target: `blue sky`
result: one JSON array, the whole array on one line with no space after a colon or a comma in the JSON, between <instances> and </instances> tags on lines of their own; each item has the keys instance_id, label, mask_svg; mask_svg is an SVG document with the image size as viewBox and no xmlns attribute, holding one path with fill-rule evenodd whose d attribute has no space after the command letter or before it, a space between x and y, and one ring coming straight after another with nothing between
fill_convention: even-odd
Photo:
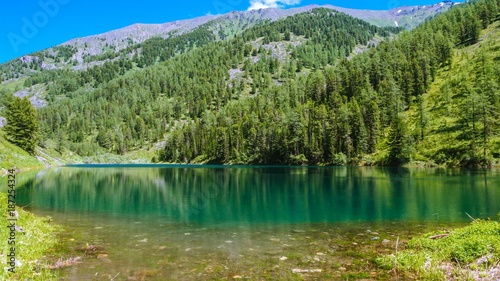
<instances>
[{"instance_id":1,"label":"blue sky","mask_svg":"<svg viewBox=\"0 0 500 281\"><path fill-rule=\"evenodd\" d=\"M383 10L408 5L424 5L439 2L439 0L375 0L371 1L341 0L212 0L205 1L185 0L174 1L148 0L113 1L99 0L21 0L13 1L7 0L0 3L0 63L39 50L54 46L74 38L97 34L136 23L160 23L202 16L208 14L220 14L235 10L244 11L250 8L285 7L301 6L311 4L330 4L350 8L375 9Z\"/></svg>"}]
</instances>

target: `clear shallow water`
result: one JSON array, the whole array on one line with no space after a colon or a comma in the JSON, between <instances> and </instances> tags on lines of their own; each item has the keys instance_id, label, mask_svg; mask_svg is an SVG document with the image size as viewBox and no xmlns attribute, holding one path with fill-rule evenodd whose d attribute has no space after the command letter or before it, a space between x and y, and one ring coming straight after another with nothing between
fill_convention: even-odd
<instances>
[{"instance_id":1,"label":"clear shallow water","mask_svg":"<svg viewBox=\"0 0 500 281\"><path fill-rule=\"evenodd\" d=\"M396 169L359 167L292 167L154 166L81 166L49 169L23 179L17 188L17 203L40 215L49 215L75 235L75 243L97 245L101 248L79 265L62 271L67 280L95 279L109 279L118 274L114 280L139 280L231 278L235 276L269 278L286 278L293 267L319 268L335 277L338 270L353 262L337 253L351 248L338 249L344 241L351 247L354 243L377 248L383 239L394 241L397 236L415 233L455 223L460 224L470 221L466 214L479 218L496 218L500 208L500 172L422 169Z\"/></svg>"}]
</instances>

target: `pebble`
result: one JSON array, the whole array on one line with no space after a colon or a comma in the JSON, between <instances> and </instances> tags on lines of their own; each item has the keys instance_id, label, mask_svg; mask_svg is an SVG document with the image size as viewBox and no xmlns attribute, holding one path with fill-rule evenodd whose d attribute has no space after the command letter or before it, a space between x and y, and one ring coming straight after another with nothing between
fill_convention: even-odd
<instances>
[{"instance_id":1,"label":"pebble","mask_svg":"<svg viewBox=\"0 0 500 281\"><path fill-rule=\"evenodd\" d=\"M322 271L322 269L292 269L292 273L321 273Z\"/></svg>"},{"instance_id":2,"label":"pebble","mask_svg":"<svg viewBox=\"0 0 500 281\"><path fill-rule=\"evenodd\" d=\"M381 238L377 236L374 237L370 240L378 240Z\"/></svg>"},{"instance_id":3,"label":"pebble","mask_svg":"<svg viewBox=\"0 0 500 281\"><path fill-rule=\"evenodd\" d=\"M230 244L234 242L230 240L226 240L228 241L226 241L224 242Z\"/></svg>"},{"instance_id":4,"label":"pebble","mask_svg":"<svg viewBox=\"0 0 500 281\"><path fill-rule=\"evenodd\" d=\"M383 244L387 244L391 242L390 240L386 239L385 238L382 242Z\"/></svg>"},{"instance_id":5,"label":"pebble","mask_svg":"<svg viewBox=\"0 0 500 281\"><path fill-rule=\"evenodd\" d=\"M288 259L286 256L282 256L281 258L280 256L280 261L284 261Z\"/></svg>"}]
</instances>

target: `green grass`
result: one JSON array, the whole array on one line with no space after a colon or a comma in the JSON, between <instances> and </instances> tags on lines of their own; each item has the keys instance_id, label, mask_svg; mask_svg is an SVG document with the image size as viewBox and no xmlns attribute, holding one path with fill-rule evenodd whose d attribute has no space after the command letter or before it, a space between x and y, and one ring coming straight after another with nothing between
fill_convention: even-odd
<instances>
[{"instance_id":1,"label":"green grass","mask_svg":"<svg viewBox=\"0 0 500 281\"><path fill-rule=\"evenodd\" d=\"M22 78L14 81L7 82L4 84L0 83L0 92L3 90L10 93L13 93L17 91L25 88L24 85L26 78Z\"/></svg>"},{"instance_id":2,"label":"green grass","mask_svg":"<svg viewBox=\"0 0 500 281\"><path fill-rule=\"evenodd\" d=\"M47 261L44 261L44 255L55 250L58 241L57 234L62 229L49 223L49 218L39 218L30 213L25 211L20 208L16 208L19 215L18 219L16 223L24 228L24 233L16 232L16 258L22 265L15 267L15 274L4 270L0 270L0 280L57 280L57 274L49 269ZM0 231L1 254L3 267L8 266L5 262L11 246L7 243L10 232L9 228L1 226ZM7 195L4 193L0 193L0 208L2 220L7 226Z\"/></svg>"},{"instance_id":3,"label":"green grass","mask_svg":"<svg viewBox=\"0 0 500 281\"><path fill-rule=\"evenodd\" d=\"M382 256L376 259L377 264L384 269L389 270L402 277L423 280L442 280L449 279L450 275L455 280L467 280L474 274L483 275L487 275L489 270L494 267L498 267L500 260L500 223L496 221L485 221L479 220L474 222L469 226L451 231L447 237L436 239L431 239L432 236L440 233L430 233L413 239L408 242L404 249L389 255Z\"/></svg>"},{"instance_id":4,"label":"green grass","mask_svg":"<svg viewBox=\"0 0 500 281\"><path fill-rule=\"evenodd\" d=\"M7 169L14 167L24 170L33 169L37 169L42 168L45 166L37 160L37 158L31 155L17 146L11 143L5 139L5 133L0 129L0 168Z\"/></svg>"}]
</instances>

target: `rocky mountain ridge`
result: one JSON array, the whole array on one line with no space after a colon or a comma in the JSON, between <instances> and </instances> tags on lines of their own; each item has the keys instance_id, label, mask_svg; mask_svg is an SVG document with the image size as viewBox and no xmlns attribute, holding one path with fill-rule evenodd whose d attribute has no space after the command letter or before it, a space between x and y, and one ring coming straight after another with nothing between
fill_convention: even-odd
<instances>
[{"instance_id":1,"label":"rocky mountain ridge","mask_svg":"<svg viewBox=\"0 0 500 281\"><path fill-rule=\"evenodd\" d=\"M421 6L406 6L383 10L363 10L344 8L331 5L310 5L287 9L274 8L244 11L235 11L220 15L208 15L196 18L157 24L144 24L138 23L119 29L95 35L70 40L55 47L43 51L50 57L58 57L59 49L63 48L71 51L71 55L64 61L55 61L42 57L36 53L18 58L22 64L35 63L39 69L56 69L72 64L74 70L85 69L99 63L95 63L107 59L92 59L92 63L88 63L88 58L114 53L140 43L154 37L166 38L188 33L205 24L216 34L235 34L260 22L267 20L273 21L297 14L310 11L316 8L321 7L339 11L368 22L378 26L396 26L408 29L412 29L427 19L447 10L458 3L448 1L444 1L433 5Z\"/></svg>"}]
</instances>

